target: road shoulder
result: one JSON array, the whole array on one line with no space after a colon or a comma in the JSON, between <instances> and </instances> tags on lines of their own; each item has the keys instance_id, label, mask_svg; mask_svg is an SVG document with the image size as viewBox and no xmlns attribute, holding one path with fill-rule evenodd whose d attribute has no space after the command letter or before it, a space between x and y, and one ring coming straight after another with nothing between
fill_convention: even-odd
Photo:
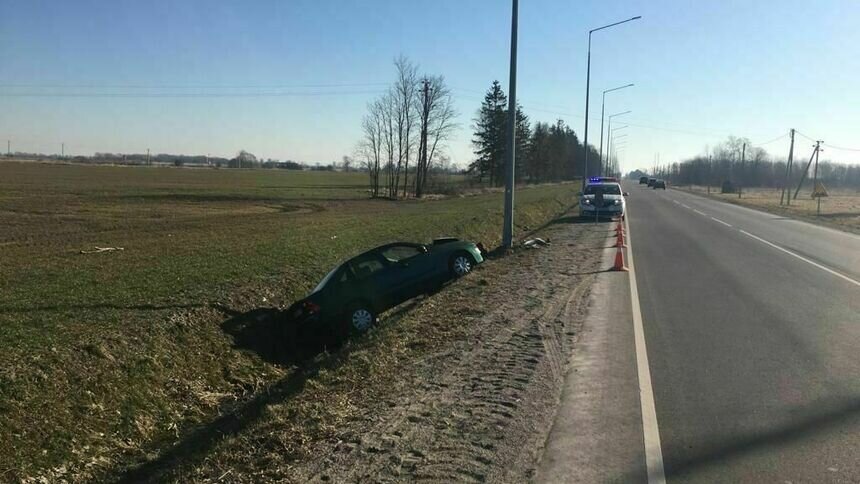
<instances>
[{"instance_id":1,"label":"road shoulder","mask_svg":"<svg viewBox=\"0 0 860 484\"><path fill-rule=\"evenodd\" d=\"M638 386L628 274L616 272L598 274L589 299L588 310L576 351L572 356L566 377L561 402L538 469L536 482L645 482L647 478Z\"/></svg>"}]
</instances>

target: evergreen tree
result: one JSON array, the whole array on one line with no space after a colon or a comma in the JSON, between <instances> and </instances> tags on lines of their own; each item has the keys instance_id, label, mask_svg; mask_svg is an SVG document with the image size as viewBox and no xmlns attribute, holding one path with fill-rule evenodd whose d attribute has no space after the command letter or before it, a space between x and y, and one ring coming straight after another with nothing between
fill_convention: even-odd
<instances>
[{"instance_id":1,"label":"evergreen tree","mask_svg":"<svg viewBox=\"0 0 860 484\"><path fill-rule=\"evenodd\" d=\"M517 108L516 127L516 141L515 178L517 182L524 181L527 175L527 164L530 156L531 146L531 140L532 136L530 122L529 118L522 112L522 107L518 104ZM506 115L505 120L508 120Z\"/></svg>"},{"instance_id":2,"label":"evergreen tree","mask_svg":"<svg viewBox=\"0 0 860 484\"><path fill-rule=\"evenodd\" d=\"M504 179L503 173L505 146L505 122L507 98L498 81L494 81L487 93L475 120L475 131L473 141L475 160L468 169L482 180L487 176L492 186L499 185Z\"/></svg>"}]
</instances>

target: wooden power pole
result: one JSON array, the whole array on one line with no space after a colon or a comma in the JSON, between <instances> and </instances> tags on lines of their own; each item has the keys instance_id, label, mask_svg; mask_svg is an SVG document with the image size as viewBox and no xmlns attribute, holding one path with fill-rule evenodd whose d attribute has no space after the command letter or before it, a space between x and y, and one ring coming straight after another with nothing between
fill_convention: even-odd
<instances>
[{"instance_id":1,"label":"wooden power pole","mask_svg":"<svg viewBox=\"0 0 860 484\"><path fill-rule=\"evenodd\" d=\"M788 195L786 202L787 205L790 205L791 196L790 189L790 185L791 171L793 160L793 151L795 136L795 130L792 128L790 131L790 148L786 167L785 178L783 185L780 201L780 205L782 205L784 196Z\"/></svg>"},{"instance_id":2,"label":"wooden power pole","mask_svg":"<svg viewBox=\"0 0 860 484\"><path fill-rule=\"evenodd\" d=\"M804 170L800 181L795 191L794 195L795 201L803 182L805 181L809 168L817 154L820 147L821 141L816 141L816 145L814 145L814 150L810 157L809 161L806 166Z\"/></svg>"}]
</instances>

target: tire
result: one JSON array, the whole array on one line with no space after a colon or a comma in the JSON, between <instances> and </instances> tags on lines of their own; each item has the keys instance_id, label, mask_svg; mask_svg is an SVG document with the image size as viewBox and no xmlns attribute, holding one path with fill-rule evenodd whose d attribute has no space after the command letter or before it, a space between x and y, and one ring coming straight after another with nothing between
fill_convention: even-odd
<instances>
[{"instance_id":1,"label":"tire","mask_svg":"<svg viewBox=\"0 0 860 484\"><path fill-rule=\"evenodd\" d=\"M349 308L345 314L345 324L350 334L362 334L366 332L376 323L377 317L376 313L369 304L362 302L357 302L348 306Z\"/></svg>"},{"instance_id":2,"label":"tire","mask_svg":"<svg viewBox=\"0 0 860 484\"><path fill-rule=\"evenodd\" d=\"M475 262L471 255L466 252L458 252L451 256L449 263L449 271L452 278L459 278L465 276L474 269Z\"/></svg>"}]
</instances>

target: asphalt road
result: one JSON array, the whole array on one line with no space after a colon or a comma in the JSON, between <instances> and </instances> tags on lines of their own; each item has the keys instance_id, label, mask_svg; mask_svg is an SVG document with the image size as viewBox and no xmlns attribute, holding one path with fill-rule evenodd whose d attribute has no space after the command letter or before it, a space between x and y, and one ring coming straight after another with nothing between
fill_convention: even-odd
<instances>
[{"instance_id":1,"label":"asphalt road","mask_svg":"<svg viewBox=\"0 0 860 484\"><path fill-rule=\"evenodd\" d=\"M628 183L629 226L663 458L668 482L860 482L860 237L671 190L653 190ZM632 352L632 343L626 340L617 352Z\"/></svg>"}]
</instances>

